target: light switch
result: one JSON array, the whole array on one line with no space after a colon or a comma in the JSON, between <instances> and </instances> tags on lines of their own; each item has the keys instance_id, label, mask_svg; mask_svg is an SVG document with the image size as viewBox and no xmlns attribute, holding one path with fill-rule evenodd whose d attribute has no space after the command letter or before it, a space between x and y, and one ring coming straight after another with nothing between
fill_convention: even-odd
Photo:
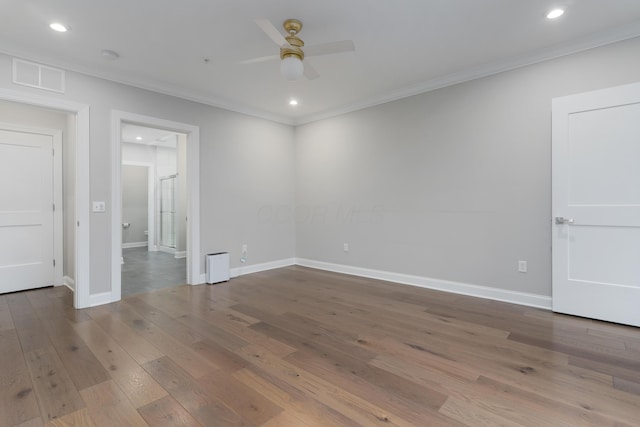
<instances>
[{"instance_id":1,"label":"light switch","mask_svg":"<svg viewBox=\"0 0 640 427\"><path fill-rule=\"evenodd\" d=\"M93 206L92 211L95 212L105 212L106 210L106 202L102 201L93 201Z\"/></svg>"}]
</instances>

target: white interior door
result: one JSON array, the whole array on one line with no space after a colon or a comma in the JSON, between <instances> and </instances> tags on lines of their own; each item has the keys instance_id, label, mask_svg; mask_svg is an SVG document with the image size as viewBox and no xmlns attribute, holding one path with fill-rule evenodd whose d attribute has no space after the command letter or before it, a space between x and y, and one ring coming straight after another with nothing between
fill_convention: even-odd
<instances>
[{"instance_id":1,"label":"white interior door","mask_svg":"<svg viewBox=\"0 0 640 427\"><path fill-rule=\"evenodd\" d=\"M553 99L553 133L552 137L553 179L553 311L632 325L640 326L640 83L593 92Z\"/></svg>"},{"instance_id":2,"label":"white interior door","mask_svg":"<svg viewBox=\"0 0 640 427\"><path fill-rule=\"evenodd\" d=\"M0 293L9 292L52 285L54 280L54 218L53 205L54 201L53 146L53 136L34 133L13 129L5 125L0 125Z\"/></svg>"}]
</instances>

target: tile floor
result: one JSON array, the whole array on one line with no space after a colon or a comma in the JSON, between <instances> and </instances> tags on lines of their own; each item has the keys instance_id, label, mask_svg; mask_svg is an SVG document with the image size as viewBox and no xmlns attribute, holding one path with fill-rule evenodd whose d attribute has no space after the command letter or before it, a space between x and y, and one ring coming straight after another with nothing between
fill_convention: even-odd
<instances>
[{"instance_id":1,"label":"tile floor","mask_svg":"<svg viewBox=\"0 0 640 427\"><path fill-rule=\"evenodd\" d=\"M159 251L153 252L149 252L145 246L140 248L131 248L123 250L124 263L122 266L122 297L126 296L184 284L186 281L186 258L177 259L171 254Z\"/></svg>"}]
</instances>

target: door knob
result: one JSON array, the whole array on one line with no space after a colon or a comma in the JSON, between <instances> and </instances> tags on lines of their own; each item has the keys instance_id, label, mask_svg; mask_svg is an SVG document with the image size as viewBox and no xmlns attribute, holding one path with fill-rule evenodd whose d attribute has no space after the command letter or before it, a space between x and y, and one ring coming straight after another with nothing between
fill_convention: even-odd
<instances>
[{"instance_id":1,"label":"door knob","mask_svg":"<svg viewBox=\"0 0 640 427\"><path fill-rule=\"evenodd\" d=\"M555 217L555 223L558 224L572 224L574 223L574 219L573 218Z\"/></svg>"}]
</instances>

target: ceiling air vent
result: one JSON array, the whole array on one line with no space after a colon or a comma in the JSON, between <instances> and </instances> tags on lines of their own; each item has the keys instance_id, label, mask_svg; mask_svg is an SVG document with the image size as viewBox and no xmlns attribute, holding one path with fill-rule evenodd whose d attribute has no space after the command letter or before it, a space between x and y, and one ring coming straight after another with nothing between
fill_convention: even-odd
<instances>
[{"instance_id":1,"label":"ceiling air vent","mask_svg":"<svg viewBox=\"0 0 640 427\"><path fill-rule=\"evenodd\" d=\"M13 82L17 84L42 89L61 93L65 93L65 74L64 70L55 68L40 64L19 59L13 58Z\"/></svg>"}]
</instances>

